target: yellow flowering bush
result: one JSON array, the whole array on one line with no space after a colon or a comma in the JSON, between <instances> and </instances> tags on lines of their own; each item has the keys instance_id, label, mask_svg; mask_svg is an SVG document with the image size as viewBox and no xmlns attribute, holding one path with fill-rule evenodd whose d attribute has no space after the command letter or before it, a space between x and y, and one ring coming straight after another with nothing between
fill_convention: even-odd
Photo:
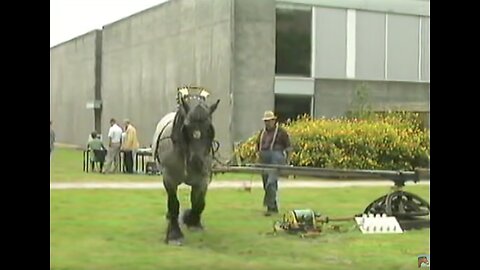
<instances>
[{"instance_id":1,"label":"yellow flowering bush","mask_svg":"<svg viewBox=\"0 0 480 270\"><path fill-rule=\"evenodd\" d=\"M420 126L417 115L410 113L391 113L362 120L358 119L314 119L303 116L292 122L283 126L289 133L294 150L291 157L291 164L297 166L309 166L327 168L370 169L399 170L411 170L421 167L429 167L430 155L430 143L429 132ZM257 157L255 142L258 134L254 134L239 146L235 151L244 163L256 162Z\"/></svg>"}]
</instances>

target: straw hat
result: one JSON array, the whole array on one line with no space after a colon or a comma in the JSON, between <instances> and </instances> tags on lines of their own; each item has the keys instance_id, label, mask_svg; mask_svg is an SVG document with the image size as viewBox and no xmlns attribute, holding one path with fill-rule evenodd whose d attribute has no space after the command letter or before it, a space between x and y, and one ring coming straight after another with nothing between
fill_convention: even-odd
<instances>
[{"instance_id":1,"label":"straw hat","mask_svg":"<svg viewBox=\"0 0 480 270\"><path fill-rule=\"evenodd\" d=\"M265 111L262 120L264 120L264 121L277 119L277 118L272 111Z\"/></svg>"}]
</instances>

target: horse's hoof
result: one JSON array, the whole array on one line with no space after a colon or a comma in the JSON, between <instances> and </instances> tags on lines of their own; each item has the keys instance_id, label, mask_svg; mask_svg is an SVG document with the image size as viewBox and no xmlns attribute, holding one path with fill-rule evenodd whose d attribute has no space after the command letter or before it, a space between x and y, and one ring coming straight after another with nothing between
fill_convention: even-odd
<instances>
[{"instance_id":1,"label":"horse's hoof","mask_svg":"<svg viewBox=\"0 0 480 270\"><path fill-rule=\"evenodd\" d=\"M170 245L175 246L179 246L183 245L183 238L179 239L175 239L167 240L167 244Z\"/></svg>"},{"instance_id":2,"label":"horse's hoof","mask_svg":"<svg viewBox=\"0 0 480 270\"><path fill-rule=\"evenodd\" d=\"M193 217L192 219L191 211L193 210L189 209L186 209L180 214L179 219L179 223L184 226L185 226L191 231L203 231L204 229L202 225L199 217Z\"/></svg>"},{"instance_id":3,"label":"horse's hoof","mask_svg":"<svg viewBox=\"0 0 480 270\"><path fill-rule=\"evenodd\" d=\"M178 217L178 221L180 225L187 226L188 226L188 220L190 216L191 210L192 209L187 209L183 211L182 211Z\"/></svg>"}]
</instances>

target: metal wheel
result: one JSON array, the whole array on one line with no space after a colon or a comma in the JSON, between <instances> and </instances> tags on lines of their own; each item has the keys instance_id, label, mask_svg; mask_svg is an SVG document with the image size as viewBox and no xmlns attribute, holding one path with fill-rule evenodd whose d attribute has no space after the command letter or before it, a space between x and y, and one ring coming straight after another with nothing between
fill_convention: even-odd
<instances>
[{"instance_id":1,"label":"metal wheel","mask_svg":"<svg viewBox=\"0 0 480 270\"><path fill-rule=\"evenodd\" d=\"M428 203L417 195L408 192L402 191L396 191L387 195L386 202L386 215L393 216L401 218L409 218L421 216L426 216L430 214L430 207Z\"/></svg>"},{"instance_id":2,"label":"metal wheel","mask_svg":"<svg viewBox=\"0 0 480 270\"><path fill-rule=\"evenodd\" d=\"M375 200L367 206L365 210L364 211L365 214L382 214L386 213L386 199L387 195L385 195Z\"/></svg>"},{"instance_id":3,"label":"metal wheel","mask_svg":"<svg viewBox=\"0 0 480 270\"><path fill-rule=\"evenodd\" d=\"M426 216L430 214L430 207L428 203L417 195L408 192L402 191L395 191L377 199L367 206L363 213L368 214L385 214L388 216L394 216L398 218L410 218L422 216Z\"/></svg>"}]
</instances>

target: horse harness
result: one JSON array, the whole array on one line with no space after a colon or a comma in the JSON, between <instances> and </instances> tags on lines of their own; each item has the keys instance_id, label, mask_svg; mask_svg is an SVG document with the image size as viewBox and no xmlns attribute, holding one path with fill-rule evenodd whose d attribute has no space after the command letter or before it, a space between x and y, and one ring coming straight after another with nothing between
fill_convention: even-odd
<instances>
[{"instance_id":1,"label":"horse harness","mask_svg":"<svg viewBox=\"0 0 480 270\"><path fill-rule=\"evenodd\" d=\"M213 159L222 164L223 164L215 155L218 151L220 144L217 140L213 140L211 147L211 152ZM167 122L162 129L159 134L159 137L161 137L166 128L173 122L175 121L173 120L171 120ZM171 136L166 136L168 137L161 138L157 141L156 150L155 152L158 153L158 152L159 142L162 141L166 139L171 139ZM160 164L161 163L159 158L158 154L155 157L156 161ZM218 147L214 147L214 143L218 145Z\"/></svg>"}]
</instances>

